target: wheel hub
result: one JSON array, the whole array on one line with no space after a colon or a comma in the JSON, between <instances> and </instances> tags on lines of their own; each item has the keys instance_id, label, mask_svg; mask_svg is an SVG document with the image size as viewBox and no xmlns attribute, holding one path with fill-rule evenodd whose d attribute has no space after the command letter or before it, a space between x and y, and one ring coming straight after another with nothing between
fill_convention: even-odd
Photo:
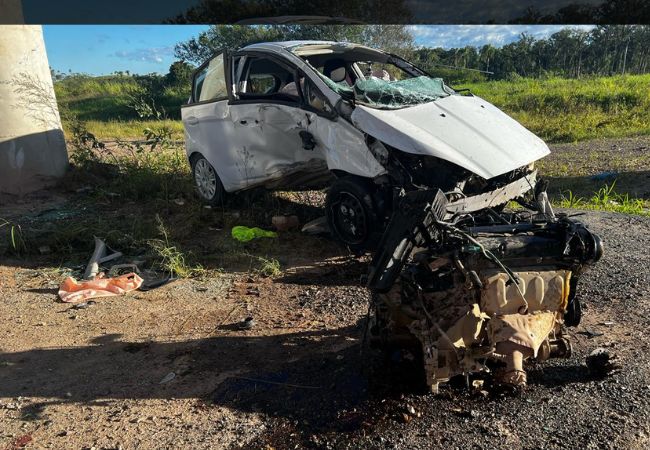
<instances>
[{"instance_id":1,"label":"wheel hub","mask_svg":"<svg viewBox=\"0 0 650 450\"><path fill-rule=\"evenodd\" d=\"M196 163L195 172L195 183L200 194L206 199L211 200L215 195L217 187L217 177L215 172L211 165L203 158Z\"/></svg>"},{"instance_id":2,"label":"wheel hub","mask_svg":"<svg viewBox=\"0 0 650 450\"><path fill-rule=\"evenodd\" d=\"M333 207L334 217L334 225L336 226L338 234L348 243L355 244L361 243L365 237L367 226L366 214L360 200L352 194L344 192L340 194L340 201Z\"/></svg>"}]
</instances>

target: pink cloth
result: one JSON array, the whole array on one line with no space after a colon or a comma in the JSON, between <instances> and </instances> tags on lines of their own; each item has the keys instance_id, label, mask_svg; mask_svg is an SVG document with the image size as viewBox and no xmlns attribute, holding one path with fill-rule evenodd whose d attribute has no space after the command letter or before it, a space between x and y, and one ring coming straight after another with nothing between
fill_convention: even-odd
<instances>
[{"instance_id":1,"label":"pink cloth","mask_svg":"<svg viewBox=\"0 0 650 450\"><path fill-rule=\"evenodd\" d=\"M58 294L62 301L68 303L78 303L93 298L122 295L130 291L138 289L142 285L143 281L141 277L134 273L131 273L111 278L105 278L104 274L100 274L93 279L79 282L71 277L66 278L60 286Z\"/></svg>"}]
</instances>

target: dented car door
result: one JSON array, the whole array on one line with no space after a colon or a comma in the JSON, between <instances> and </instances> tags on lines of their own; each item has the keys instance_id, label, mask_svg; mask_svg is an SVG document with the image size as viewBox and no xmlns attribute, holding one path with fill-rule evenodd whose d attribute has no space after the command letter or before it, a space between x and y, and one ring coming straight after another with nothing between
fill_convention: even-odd
<instances>
[{"instance_id":1,"label":"dented car door","mask_svg":"<svg viewBox=\"0 0 650 450\"><path fill-rule=\"evenodd\" d=\"M239 180L239 189L262 184L277 183L298 173L308 173L321 174L328 171L321 148L309 145L309 140L304 134L310 121L304 110L295 70L289 66L262 55L245 55L247 60L241 62L242 68L235 83L235 95L230 104L230 118L234 132L231 142L233 147L230 151L234 163L229 169L235 172L232 177Z\"/></svg>"}]
</instances>

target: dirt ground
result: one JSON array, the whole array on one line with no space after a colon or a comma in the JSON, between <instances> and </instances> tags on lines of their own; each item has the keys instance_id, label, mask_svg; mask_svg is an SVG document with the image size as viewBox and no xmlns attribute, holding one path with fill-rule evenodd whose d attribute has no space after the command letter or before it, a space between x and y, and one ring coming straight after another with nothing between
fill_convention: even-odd
<instances>
[{"instance_id":1,"label":"dirt ground","mask_svg":"<svg viewBox=\"0 0 650 450\"><path fill-rule=\"evenodd\" d=\"M57 300L57 288L63 277L62 270L37 258L3 259L0 267L0 448L112 449L153 448L448 448L645 448L650 446L650 342L648 338L650 297L650 218L589 211L580 218L605 240L606 256L582 278L578 296L585 308L582 324L569 332L575 349L572 357L529 367L529 385L520 397L481 396L448 386L437 396L416 391L404 369L393 366L362 345L368 294L361 281L368 260L354 258L335 245L326 252L301 252L302 247L319 248L316 239L293 232L279 235L285 249L280 277L268 278L242 271L227 271L200 278L177 281L150 291L99 300L87 309L76 309ZM623 371L602 379L590 375L584 359L596 347L605 347L622 359ZM256 322L250 330L239 329L238 323L250 315Z\"/></svg>"}]
</instances>

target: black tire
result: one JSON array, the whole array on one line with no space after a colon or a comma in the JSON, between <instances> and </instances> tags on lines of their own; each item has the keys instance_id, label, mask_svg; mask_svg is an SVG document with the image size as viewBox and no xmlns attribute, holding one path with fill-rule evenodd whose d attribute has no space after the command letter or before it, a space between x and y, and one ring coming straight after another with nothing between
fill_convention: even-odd
<instances>
[{"instance_id":1,"label":"black tire","mask_svg":"<svg viewBox=\"0 0 650 450\"><path fill-rule=\"evenodd\" d=\"M205 203L213 206L217 206L224 203L226 192L220 179L215 169L204 157L199 154L195 154L191 159L191 163L192 173L195 189L198 195Z\"/></svg>"},{"instance_id":2,"label":"black tire","mask_svg":"<svg viewBox=\"0 0 650 450\"><path fill-rule=\"evenodd\" d=\"M334 181L327 194L325 205L328 224L333 235L355 253L360 254L372 248L379 226L376 208L373 198L373 186L370 181L359 177L345 176Z\"/></svg>"}]
</instances>

